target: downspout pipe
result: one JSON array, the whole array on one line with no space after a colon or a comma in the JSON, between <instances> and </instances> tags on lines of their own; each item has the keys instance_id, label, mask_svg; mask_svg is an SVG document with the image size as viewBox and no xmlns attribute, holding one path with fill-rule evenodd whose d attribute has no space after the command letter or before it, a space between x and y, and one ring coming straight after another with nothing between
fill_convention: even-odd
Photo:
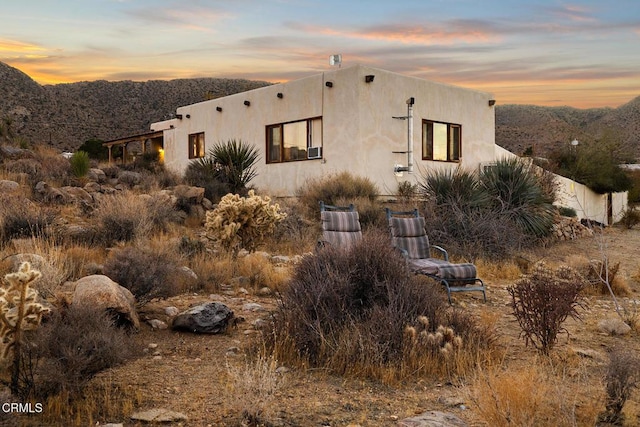
<instances>
[{"instance_id":1,"label":"downspout pipe","mask_svg":"<svg viewBox=\"0 0 640 427\"><path fill-rule=\"evenodd\" d=\"M415 102L415 97L411 97L406 101L407 107L407 115L403 117L392 117L396 119L408 120L407 133L407 148L406 152L407 156L407 166L398 166L394 167L394 173L403 172L413 173L413 145L412 141L413 131L413 106ZM393 152L396 153L404 153L402 152Z\"/></svg>"}]
</instances>

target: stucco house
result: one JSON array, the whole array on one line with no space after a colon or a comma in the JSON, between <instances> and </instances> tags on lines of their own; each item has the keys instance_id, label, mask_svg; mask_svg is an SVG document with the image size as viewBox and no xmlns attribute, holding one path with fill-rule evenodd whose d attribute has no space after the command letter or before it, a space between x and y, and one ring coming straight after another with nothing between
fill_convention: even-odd
<instances>
[{"instance_id":1,"label":"stucco house","mask_svg":"<svg viewBox=\"0 0 640 427\"><path fill-rule=\"evenodd\" d=\"M107 146L119 145L125 148L130 141L141 141L143 150L148 136L152 148L160 151L162 160L168 169L183 174L191 160L204 156L215 143L235 139L254 145L260 155L257 170L258 174L251 184L275 196L291 196L310 179L319 178L343 171L370 178L385 196L395 194L400 181L416 182L424 171L436 168L455 168L478 169L502 157L514 155L495 144L495 99L488 93L435 82L361 65L339 68L304 78L177 108L175 118L150 124L150 133L108 142ZM558 177L561 183L560 205L575 208L580 218L585 217L606 223L617 220L626 208L626 195L603 196L565 178Z\"/></svg>"},{"instance_id":2,"label":"stucco house","mask_svg":"<svg viewBox=\"0 0 640 427\"><path fill-rule=\"evenodd\" d=\"M422 170L438 167L474 167L495 160L494 102L491 94L439 83L360 65L350 67L336 69L297 80L270 86L178 108L176 118L151 124L152 131L164 133L164 162L167 168L182 173L192 159L203 156L214 143L234 139L253 144L260 153L257 176L251 183L277 196L292 195L311 178L323 177L343 170L372 179L384 194L394 194L399 181L415 180Z\"/></svg>"}]
</instances>

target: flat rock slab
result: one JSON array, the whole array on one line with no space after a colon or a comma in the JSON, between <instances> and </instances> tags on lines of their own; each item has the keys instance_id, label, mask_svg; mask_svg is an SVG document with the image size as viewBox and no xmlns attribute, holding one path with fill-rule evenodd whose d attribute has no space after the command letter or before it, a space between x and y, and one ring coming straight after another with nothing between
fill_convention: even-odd
<instances>
[{"instance_id":1,"label":"flat rock slab","mask_svg":"<svg viewBox=\"0 0 640 427\"><path fill-rule=\"evenodd\" d=\"M234 313L224 304L217 302L208 302L193 307L179 314L173 319L172 326L173 330L179 330L200 333L215 334L224 332L231 323L234 317Z\"/></svg>"},{"instance_id":2,"label":"flat rock slab","mask_svg":"<svg viewBox=\"0 0 640 427\"><path fill-rule=\"evenodd\" d=\"M174 422L187 421L187 416L181 413L161 408L157 408L133 413L130 418L133 420L138 421L149 423L170 423Z\"/></svg>"},{"instance_id":3,"label":"flat rock slab","mask_svg":"<svg viewBox=\"0 0 640 427\"><path fill-rule=\"evenodd\" d=\"M414 417L404 419L398 422L398 427L467 427L467 424L455 415L454 414L437 411L429 411Z\"/></svg>"}]
</instances>

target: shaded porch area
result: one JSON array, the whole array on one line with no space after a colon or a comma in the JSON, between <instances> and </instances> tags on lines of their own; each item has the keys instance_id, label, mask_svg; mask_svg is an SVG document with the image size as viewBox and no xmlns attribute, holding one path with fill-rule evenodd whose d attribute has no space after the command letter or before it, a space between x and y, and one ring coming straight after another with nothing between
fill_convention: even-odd
<instances>
[{"instance_id":1,"label":"shaded porch area","mask_svg":"<svg viewBox=\"0 0 640 427\"><path fill-rule=\"evenodd\" d=\"M129 136L104 142L102 145L108 148L108 160L110 164L115 160L112 148L117 147L121 148L121 160L122 164L135 160L136 156L151 152L158 152L158 162L163 163L164 159L164 150L163 131L153 131L145 133Z\"/></svg>"}]
</instances>

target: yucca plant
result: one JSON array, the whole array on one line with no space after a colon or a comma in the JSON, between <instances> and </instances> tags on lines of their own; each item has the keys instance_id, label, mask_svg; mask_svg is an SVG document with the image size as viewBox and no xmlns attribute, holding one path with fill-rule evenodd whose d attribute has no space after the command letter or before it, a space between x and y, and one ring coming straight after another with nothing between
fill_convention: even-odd
<instances>
[{"instance_id":1,"label":"yucca plant","mask_svg":"<svg viewBox=\"0 0 640 427\"><path fill-rule=\"evenodd\" d=\"M460 168L453 169L441 169L422 173L422 180L418 183L420 193L429 199L434 201L437 207L450 207L465 212L469 212L475 209L485 207L490 204L489 194L486 192L485 188L481 186L476 174L470 171Z\"/></svg>"},{"instance_id":2,"label":"yucca plant","mask_svg":"<svg viewBox=\"0 0 640 427\"><path fill-rule=\"evenodd\" d=\"M528 234L540 237L547 235L550 231L554 221L555 212L550 195L544 192L538 176L530 163L524 162L516 158L505 158L497 161L495 165L482 171L480 175L480 182L491 197L493 207L499 214L503 214L512 220Z\"/></svg>"},{"instance_id":3,"label":"yucca plant","mask_svg":"<svg viewBox=\"0 0 640 427\"><path fill-rule=\"evenodd\" d=\"M231 139L225 142L216 143L209 151L209 155L213 160L217 168L217 173L219 178L230 186L231 192L236 193L243 192L247 187L248 183L257 176L255 165L259 157L259 155L255 147L240 140Z\"/></svg>"}]
</instances>

